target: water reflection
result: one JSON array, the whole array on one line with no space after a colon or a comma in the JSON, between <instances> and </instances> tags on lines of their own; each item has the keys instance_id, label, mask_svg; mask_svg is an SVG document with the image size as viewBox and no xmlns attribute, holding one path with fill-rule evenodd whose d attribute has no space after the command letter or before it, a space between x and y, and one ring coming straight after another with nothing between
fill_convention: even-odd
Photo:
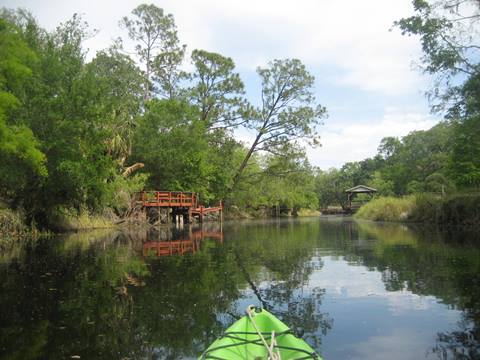
<instances>
[{"instance_id":1,"label":"water reflection","mask_svg":"<svg viewBox=\"0 0 480 360\"><path fill-rule=\"evenodd\" d=\"M447 232L434 228L358 223L345 219L231 222L223 229L214 224L180 229L160 228L111 232L80 233L54 239L41 239L35 243L27 243L0 255L0 359L52 359L79 356L90 359L153 359L194 358L243 312L248 304L262 305L293 327L303 327L307 341L328 359L399 358L479 359L480 291L480 254L474 233Z\"/></svg>"},{"instance_id":2,"label":"water reflection","mask_svg":"<svg viewBox=\"0 0 480 360\"><path fill-rule=\"evenodd\" d=\"M152 228L145 232L145 236L142 240L143 244L143 257L154 256L160 257L160 256L183 255L188 253L193 254L200 250L201 243L207 239L213 239L218 243L223 243L223 232L220 224L203 224L199 227L190 226L186 228L177 229L169 227L167 228Z\"/></svg>"}]
</instances>

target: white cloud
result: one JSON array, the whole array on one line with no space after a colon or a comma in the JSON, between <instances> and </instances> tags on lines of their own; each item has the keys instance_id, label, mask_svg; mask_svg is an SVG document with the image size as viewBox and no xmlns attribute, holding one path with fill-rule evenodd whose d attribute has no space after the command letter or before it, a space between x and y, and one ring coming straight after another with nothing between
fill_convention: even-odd
<instances>
[{"instance_id":1,"label":"white cloud","mask_svg":"<svg viewBox=\"0 0 480 360\"><path fill-rule=\"evenodd\" d=\"M157 6L174 15L182 44L187 44L189 51L199 48L218 52L233 58L242 76L250 87L255 68L274 58L296 57L301 59L317 77L317 86L321 85L323 94L331 89L333 94L350 93L361 94L362 108L378 113L386 102L378 101L378 97L388 98L388 102L393 104L410 99L415 103L425 82L420 74L410 69L411 60L418 58L420 53L417 39L401 36L397 30L389 31L394 21L412 13L411 0L371 0L367 1L349 0L300 0L296 2L284 0L244 0L240 1L202 0L152 0ZM334 95L327 106L330 110L344 106L350 108L342 111L343 127L329 124L337 121L334 111L321 129L323 148L307 151L312 163L321 167L340 166L343 162L358 160L374 155L381 138L387 136L402 136L415 129L425 129L435 124L434 120L420 113L424 109L412 108L407 111L387 111L382 119L371 115L372 121L356 123L355 110L338 95ZM122 16L129 15L133 8L146 1L140 0L115 1L111 0L96 1L26 0L2 0L3 6L14 8L20 6L30 9L44 27L51 30L60 22L70 18L74 12L83 13L92 28L100 29L100 34L86 42L91 56L98 50L108 47L114 38L120 36L126 39L126 32L119 29L118 22ZM249 96L260 97L255 92L258 86L253 86L253 91L249 88ZM248 141L250 134L241 133L242 139ZM326 97L319 94L320 100Z\"/></svg>"},{"instance_id":2,"label":"white cloud","mask_svg":"<svg viewBox=\"0 0 480 360\"><path fill-rule=\"evenodd\" d=\"M190 50L197 48L220 52L233 57L240 69L250 70L270 59L281 57L298 57L313 68L326 65L339 67L339 71L331 75L331 80L337 84L353 86L363 90L383 92L389 94L401 94L418 87L421 77L410 69L410 61L419 55L418 41L400 35L398 31L389 32L394 21L412 12L410 0L371 0L367 1L349 0L305 0L294 2L283 0L253 0L231 1L209 0L198 1L188 0L162 0L154 3L174 15L182 43L186 43ZM23 6L32 10L43 26L52 29L61 21L65 21L75 12L83 13L92 27L102 31L87 43L92 55L98 50L109 46L111 39L121 35L126 39L126 33L119 30L118 21L143 1L133 0L120 2L111 0L101 2L89 0L80 2L52 0L39 2L31 0L3 0L4 6L11 7Z\"/></svg>"},{"instance_id":3,"label":"white cloud","mask_svg":"<svg viewBox=\"0 0 480 360\"><path fill-rule=\"evenodd\" d=\"M373 119L369 122L353 123L340 125L330 125L327 123L321 131L322 141L322 147L315 149L308 149L307 152L312 164L319 166L324 169L331 167L338 167L346 162L355 161L359 161L375 155L378 147L382 138L389 136L401 137L406 135L413 130L425 130L430 128L436 124L437 120L424 114L414 113L404 113L397 109L390 108L385 110L385 113L382 119Z\"/></svg>"},{"instance_id":4,"label":"white cloud","mask_svg":"<svg viewBox=\"0 0 480 360\"><path fill-rule=\"evenodd\" d=\"M332 75L331 80L337 84L354 86L364 90L384 92L390 94L403 94L419 86L421 77L410 69L410 63L419 53L419 45L415 39L401 36L398 31L390 31L394 21L412 13L410 0L373 0L362 2L356 0L340 1L331 0L327 1L305 0L297 2L293 5L290 1L266 0L223 1L209 0L200 2L169 0L161 5L175 14L181 38L192 47L201 47L233 55L239 67L245 69L253 69L268 59L279 57L298 57L312 67L326 65L339 67L340 71Z\"/></svg>"},{"instance_id":5,"label":"white cloud","mask_svg":"<svg viewBox=\"0 0 480 360\"><path fill-rule=\"evenodd\" d=\"M380 272L368 270L365 266L353 266L343 259L335 259L330 256L323 256L321 260L325 263L321 271L313 274L309 282L309 287L313 288L318 287L325 289L329 296L333 298L379 298L384 300L387 304L392 315L401 316L410 312L418 310L428 310L438 302L434 296L422 296L414 294L408 290L398 291L387 291Z\"/></svg>"},{"instance_id":6,"label":"white cloud","mask_svg":"<svg viewBox=\"0 0 480 360\"><path fill-rule=\"evenodd\" d=\"M429 354L429 349L426 345L426 341L431 340L413 332L409 329L399 328L398 329L394 329L392 333L382 335L372 336L366 341L358 343L354 343L349 346L351 354L348 358L353 360L360 359L382 360L391 358L393 354L401 354L401 357L407 359L432 358Z\"/></svg>"}]
</instances>

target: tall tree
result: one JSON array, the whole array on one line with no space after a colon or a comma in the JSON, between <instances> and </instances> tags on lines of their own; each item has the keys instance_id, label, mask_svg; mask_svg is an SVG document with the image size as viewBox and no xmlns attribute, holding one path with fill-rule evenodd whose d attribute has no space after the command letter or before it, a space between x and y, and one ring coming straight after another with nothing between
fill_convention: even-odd
<instances>
[{"instance_id":1,"label":"tall tree","mask_svg":"<svg viewBox=\"0 0 480 360\"><path fill-rule=\"evenodd\" d=\"M185 46L180 46L174 21L173 14L164 14L164 10L152 4L141 4L132 11L132 17L123 17L120 22L120 26L128 31L128 35L132 40L137 42L135 49L140 59L145 65L146 72L145 77L144 99L147 100L151 97L153 90L151 85L152 73L155 73L156 77L160 82L160 89L170 97L174 94L176 84L181 73L177 69L179 65L183 60L185 50Z\"/></svg>"},{"instance_id":2,"label":"tall tree","mask_svg":"<svg viewBox=\"0 0 480 360\"><path fill-rule=\"evenodd\" d=\"M91 108L90 116L97 118L100 126L105 133L104 141L107 154L118 161L119 165L123 168L132 150L132 141L137 119L140 113L140 105L143 94L143 77L140 70L130 57L119 52L116 48L112 48L98 52L96 56L86 67L82 83L84 93L97 100Z\"/></svg>"},{"instance_id":3,"label":"tall tree","mask_svg":"<svg viewBox=\"0 0 480 360\"><path fill-rule=\"evenodd\" d=\"M412 0L416 15L396 21L395 25L399 27L403 34L420 36L423 53L421 63L424 71L435 76L436 80L434 87L429 94L431 101L440 100L440 102L433 105L434 110L446 109L458 103L463 81L459 81L479 74L478 59L480 55L478 20L480 20L480 3L476 0Z\"/></svg>"},{"instance_id":4,"label":"tall tree","mask_svg":"<svg viewBox=\"0 0 480 360\"><path fill-rule=\"evenodd\" d=\"M21 192L25 189L26 185L36 178L40 179L48 176L45 164L45 156L40 150L38 141L28 127L17 122L11 115L21 104L20 99L24 93L24 84L32 75L31 67L37 59L35 54L27 45L18 34L19 29L12 24L0 19L0 156L2 160L0 164L0 199L5 200L17 199L22 196Z\"/></svg>"},{"instance_id":5,"label":"tall tree","mask_svg":"<svg viewBox=\"0 0 480 360\"><path fill-rule=\"evenodd\" d=\"M250 106L244 97L245 92L243 83L238 73L234 72L235 65L232 59L213 52L208 52L204 50L194 50L192 53L192 62L195 68L194 72L190 75L194 83L189 90L189 96L192 102L198 106L201 120L205 122L210 129L227 128L234 128L240 125L248 123L249 117Z\"/></svg>"},{"instance_id":6,"label":"tall tree","mask_svg":"<svg viewBox=\"0 0 480 360\"><path fill-rule=\"evenodd\" d=\"M266 69L258 67L257 71L262 81L262 106L252 121L252 126L256 131L256 136L246 155L238 169L234 179L233 188L238 183L252 155L257 152L262 151L278 155L288 153L294 146L298 146L298 141L305 141L314 146L319 145L319 138L317 134L316 126L320 124L321 119L326 115L326 110L322 105L317 105L313 91L314 77L308 72L303 64L297 59L287 59L285 60L273 60Z\"/></svg>"},{"instance_id":7,"label":"tall tree","mask_svg":"<svg viewBox=\"0 0 480 360\"><path fill-rule=\"evenodd\" d=\"M447 118L454 122L452 139L453 149L450 161L450 176L461 186L480 186L480 161L478 160L479 146L477 139L480 127L480 102L478 98L480 86L480 66L479 62L480 52L479 40L480 34L478 23L480 19L480 2L476 0L413 0L415 15L396 22L404 34L420 36L424 56L422 60L425 71L436 76L436 85L430 95L434 100L440 100L438 104L433 104L433 110L448 109Z\"/></svg>"}]
</instances>

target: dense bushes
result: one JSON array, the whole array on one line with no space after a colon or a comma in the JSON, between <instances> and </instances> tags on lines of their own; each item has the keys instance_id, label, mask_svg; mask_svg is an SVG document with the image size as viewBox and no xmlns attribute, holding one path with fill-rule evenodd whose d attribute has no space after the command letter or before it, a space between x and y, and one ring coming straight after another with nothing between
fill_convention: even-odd
<instances>
[{"instance_id":1,"label":"dense bushes","mask_svg":"<svg viewBox=\"0 0 480 360\"><path fill-rule=\"evenodd\" d=\"M415 199L412 195L408 197L399 198L391 197L383 197L375 199L360 208L355 216L356 218L365 219L376 221L403 221L407 220L415 205Z\"/></svg>"},{"instance_id":2,"label":"dense bushes","mask_svg":"<svg viewBox=\"0 0 480 360\"><path fill-rule=\"evenodd\" d=\"M24 224L24 220L20 213L8 209L0 209L0 250L2 250L9 246L9 244L17 239L24 237L28 234L27 228Z\"/></svg>"},{"instance_id":3,"label":"dense bushes","mask_svg":"<svg viewBox=\"0 0 480 360\"><path fill-rule=\"evenodd\" d=\"M480 224L480 194L460 194L443 197L432 194L417 194L419 195L400 198L387 197L379 198L374 200L359 209L355 216L356 218L377 221L403 221L458 225L476 225Z\"/></svg>"}]
</instances>

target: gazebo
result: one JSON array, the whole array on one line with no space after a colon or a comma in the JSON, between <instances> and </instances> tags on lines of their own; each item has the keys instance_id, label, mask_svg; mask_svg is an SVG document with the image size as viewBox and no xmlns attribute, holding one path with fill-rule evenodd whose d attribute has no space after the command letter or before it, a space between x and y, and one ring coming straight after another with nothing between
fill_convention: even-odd
<instances>
[{"instance_id":1,"label":"gazebo","mask_svg":"<svg viewBox=\"0 0 480 360\"><path fill-rule=\"evenodd\" d=\"M373 188L363 185L358 185L349 189L345 190L345 192L347 195L347 199L348 209L353 210L355 207L355 210L363 204L363 203L357 206L352 206L352 201L355 196L359 194L368 194L372 196L377 192L377 189Z\"/></svg>"}]
</instances>

